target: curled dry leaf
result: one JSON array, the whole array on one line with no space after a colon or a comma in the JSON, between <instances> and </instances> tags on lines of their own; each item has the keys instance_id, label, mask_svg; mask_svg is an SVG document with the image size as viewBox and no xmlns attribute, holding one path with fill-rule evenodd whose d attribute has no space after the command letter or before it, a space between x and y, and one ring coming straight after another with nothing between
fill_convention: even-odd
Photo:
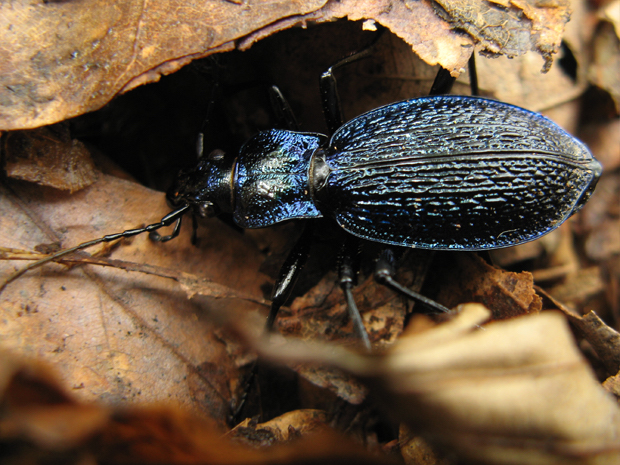
<instances>
[{"instance_id":1,"label":"curled dry leaf","mask_svg":"<svg viewBox=\"0 0 620 465\"><path fill-rule=\"evenodd\" d=\"M98 0L84 2L62 2L23 4L3 4L0 8L0 47L3 51L3 62L0 74L0 99L3 103L0 124L3 129L31 128L59 121L100 108L118 94L145 83L158 80L162 74L172 73L193 60L223 51L248 48L252 43L277 31L310 22L324 22L346 17L351 20L374 20L402 38L429 64L440 64L456 76L463 71L476 41L492 54L519 55L531 49L537 49L549 63L551 55L557 51L564 24L568 18L566 1L540 5L527 2L511 2L505 5L485 4L482 11L480 2L406 2L387 0L376 2L310 0L302 2L277 1L268 3L252 1L237 2L215 1L189 5L182 1L143 4L134 0L125 0L112 4ZM442 21L435 12L438 8L449 22ZM470 37L454 28L465 29ZM508 20L511 27L503 27Z\"/></svg>"},{"instance_id":2,"label":"curled dry leaf","mask_svg":"<svg viewBox=\"0 0 620 465\"><path fill-rule=\"evenodd\" d=\"M566 23L570 19L569 2L565 0L549 2L522 1L518 2L510 1L482 2L467 0L439 0L433 3L437 12L455 28L466 31L480 43L482 50L512 58L523 54L530 50L538 50L545 59L544 71L548 71L553 61L553 54L558 52Z\"/></svg>"},{"instance_id":3,"label":"curled dry leaf","mask_svg":"<svg viewBox=\"0 0 620 465\"><path fill-rule=\"evenodd\" d=\"M597 28L593 42L594 54L594 59L590 69L590 78L593 83L609 92L615 103L616 109L616 113L620 113L620 78L617 72L620 66L620 2L616 1L611 1L600 11L600 17L601 21Z\"/></svg>"},{"instance_id":4,"label":"curled dry leaf","mask_svg":"<svg viewBox=\"0 0 620 465\"><path fill-rule=\"evenodd\" d=\"M276 348L261 343L260 352L274 360L287 361L292 358L318 361L340 367L365 379L371 391L388 409L391 414L431 441L471 461L499 464L545 463L613 464L620 460L620 409L615 401L599 384L576 346L563 315L551 312L492 323L479 330L472 330L490 315L481 305L464 306L461 314L454 320L421 333L403 336L385 355L372 357L318 346L280 345Z\"/></svg>"},{"instance_id":5,"label":"curled dry leaf","mask_svg":"<svg viewBox=\"0 0 620 465\"><path fill-rule=\"evenodd\" d=\"M595 351L606 370L608 375L617 375L620 371L620 334L613 328L608 325L598 317L595 312L591 311L584 316L578 315L571 311L550 295L541 290L541 291L547 298L551 299L556 306L567 318L573 327L577 330L578 334L586 340Z\"/></svg>"},{"instance_id":6,"label":"curled dry leaf","mask_svg":"<svg viewBox=\"0 0 620 465\"><path fill-rule=\"evenodd\" d=\"M26 440L31 441L51 451L57 451L76 446L87 441L96 430L109 421L109 413L103 408L93 405L81 405L72 400L71 396L59 382L49 368L42 363L24 359L4 350L0 350L0 417L0 444L6 444L12 441ZM0 451L0 457L9 458Z\"/></svg>"},{"instance_id":7,"label":"curled dry leaf","mask_svg":"<svg viewBox=\"0 0 620 465\"><path fill-rule=\"evenodd\" d=\"M326 412L319 410L298 410L287 413L264 423L258 424L251 419L246 419L230 431L227 436L255 446L268 446L275 443L293 440L309 433L327 429L328 416Z\"/></svg>"}]
</instances>

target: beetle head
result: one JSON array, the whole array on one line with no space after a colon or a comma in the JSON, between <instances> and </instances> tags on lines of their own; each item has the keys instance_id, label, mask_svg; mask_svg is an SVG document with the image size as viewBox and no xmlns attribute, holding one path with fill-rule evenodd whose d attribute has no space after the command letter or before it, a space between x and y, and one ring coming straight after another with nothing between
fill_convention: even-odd
<instances>
[{"instance_id":1,"label":"beetle head","mask_svg":"<svg viewBox=\"0 0 620 465\"><path fill-rule=\"evenodd\" d=\"M181 171L166 195L167 201L171 208L177 209L183 205L190 205L194 214L200 217L206 218L215 216L222 212L232 212L232 168L234 160L226 155L220 150L215 150L207 156L201 158L196 166L189 170Z\"/></svg>"}]
</instances>

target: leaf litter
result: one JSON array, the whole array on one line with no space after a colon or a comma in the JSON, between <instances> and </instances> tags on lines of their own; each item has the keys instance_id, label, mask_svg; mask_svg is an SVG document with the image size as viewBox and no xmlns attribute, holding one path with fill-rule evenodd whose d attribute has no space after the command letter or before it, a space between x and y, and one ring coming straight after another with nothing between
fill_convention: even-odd
<instances>
[{"instance_id":1,"label":"leaf litter","mask_svg":"<svg viewBox=\"0 0 620 465\"><path fill-rule=\"evenodd\" d=\"M282 455L282 462L359 453L358 446L349 446L328 426L347 431L371 449L400 454L399 446L391 448L366 426L387 423L366 398L382 400L389 415L403 420L401 441L433 452L434 463L445 463L450 454L490 463L616 463L618 450L617 409L578 353L563 323L555 317L531 324L540 308L551 308L535 292L530 275L500 271L479 260L462 257L442 269L414 253L401 271L401 278L419 288L428 272L436 284L425 291L454 304L470 300L486 303L496 319L509 317L518 327L494 333L500 322L482 326L482 319L439 324L425 318L413 318L401 340L410 306L364 277L355 293L380 353L370 357L352 352L355 342L333 274L326 276L284 310L277 328L288 337L337 342L350 349L321 344L302 349L271 349L254 338L262 325L263 299L272 279L257 272L282 232L239 234L223 224L202 226L200 249L191 248L187 223L180 239L162 247L141 236L102 248L100 252L71 257L82 264L48 265L13 282L2 294L1 341L13 351L2 359L14 363L16 352L49 361L57 368L62 384L83 402L94 402L105 407L87 407L82 426L54 432L64 454L88 440L75 432L100 430L108 441L99 442L92 453L102 461L128 460L112 452L124 443L132 460L207 461L200 438L213 438L212 448L235 464L269 459L250 452L230 449L220 438L228 417L230 402L243 381L239 368L253 358L234 335L253 341L258 351L293 368L311 383L295 382L300 409L271 423L246 423L245 437L266 438L263 444L294 441L314 423L320 435ZM47 188L12 182L2 195L2 244L12 254L66 245L156 221L168 212L160 195L106 176L72 197ZM528 54L481 70L483 89L505 100L541 111L575 98L586 87L582 71L573 82L555 66L543 79L538 73L545 61ZM405 38L426 59L458 71L464 68L469 43L486 38L467 36L439 22L420 29L398 16L401 3L389 12L378 3L359 5L348 16L371 18ZM578 321L572 314L577 333L592 345L605 368L605 388L617 394L615 332L593 314ZM302 20L317 21L340 16L350 4L328 2L319 10L274 21L234 42L214 43L196 54L237 47L246 48L259 39ZM154 54L144 68L111 75L127 89L157 78L189 61L186 55L161 66L161 55ZM52 111L41 109L39 116L59 120L101 105L119 90L101 87L98 100L77 92L71 105L54 103ZM25 438L48 452L53 441L38 438L31 431L81 416L44 410L43 415L25 416L32 423L1 439ZM600 295L601 284L583 293L578 253L568 253L572 258L546 278L572 277L578 309ZM536 13L527 2L495 2L521 11L536 29L548 23L544 14L565 15L563 2L553 2ZM418 22L430 17L427 2L404 2ZM559 118L572 131L576 129L575 107L563 105ZM573 223L573 229L598 232L596 216L587 212L592 202L584 210L589 222ZM572 55L582 64L583 37L569 34ZM174 409L118 410L104 406L145 406L163 403L176 405ZM605 145L600 145L606 169L619 165ZM542 47L557 48L562 21L552 21L555 37ZM399 63L391 72L393 79L412 72ZM3 262L2 276L16 269L20 262ZM603 260L614 250L613 245L598 250L597 260ZM541 248L521 256L536 257L553 249ZM169 28L148 40L159 41L175 30ZM389 358L406 345L409 357ZM543 450L537 438L547 438L554 446ZM428 342L404 342L427 333ZM471 337L490 340L478 346L467 337ZM35 120L12 118L27 127ZM536 45L535 41L524 41L523 51ZM508 88L519 91L510 96L501 93ZM80 8L70 3L57 8ZM222 9L236 6L222 1ZM276 391L283 399L291 393ZM327 395L315 386L327 387Z\"/></svg>"}]
</instances>

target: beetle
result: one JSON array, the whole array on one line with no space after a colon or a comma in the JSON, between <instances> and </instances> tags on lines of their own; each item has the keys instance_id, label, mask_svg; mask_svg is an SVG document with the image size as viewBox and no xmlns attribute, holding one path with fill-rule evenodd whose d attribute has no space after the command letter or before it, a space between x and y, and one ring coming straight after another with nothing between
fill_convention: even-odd
<instances>
[{"instance_id":1,"label":"beetle","mask_svg":"<svg viewBox=\"0 0 620 465\"><path fill-rule=\"evenodd\" d=\"M19 271L9 281L36 266L99 243L150 232L152 239L164 242L177 236L185 213L206 219L228 212L240 228L264 228L287 220L306 220L306 228L285 261L274 288L267 328L271 329L279 308L286 302L308 255L312 236L312 219L329 218L349 234L343 248L339 278L354 326L368 349L371 345L351 294L356 272L353 264L357 238L386 245L377 262L375 277L390 288L444 312L448 310L393 281L393 253L390 246L440 250L481 251L518 245L538 238L558 227L588 201L602 172L601 165L582 143L542 115L505 103L473 96L441 95L451 83L434 85L430 96L393 103L372 110L343 123L333 69L366 56L366 50L336 64L323 74L320 82L329 135L285 129L271 129L252 136L233 157L217 151L201 158L194 168L181 174L166 195L172 211L157 223L92 240L50 256ZM175 224L171 235L161 236L154 231ZM287 105L277 90L273 92L287 116Z\"/></svg>"}]
</instances>

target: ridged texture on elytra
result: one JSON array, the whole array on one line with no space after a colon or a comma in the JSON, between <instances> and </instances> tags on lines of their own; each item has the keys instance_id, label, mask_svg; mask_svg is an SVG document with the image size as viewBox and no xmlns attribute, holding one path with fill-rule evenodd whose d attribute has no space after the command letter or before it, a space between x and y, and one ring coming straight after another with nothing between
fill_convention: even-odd
<instances>
[{"instance_id":1,"label":"ridged texture on elytra","mask_svg":"<svg viewBox=\"0 0 620 465\"><path fill-rule=\"evenodd\" d=\"M471 97L444 96L415 99L381 107L351 120L338 130L332 138L326 159L331 171L326 183L316 195L325 216L333 216L344 229L355 235L374 241L414 247L440 249L477 250L511 246L538 238L555 228L585 203L595 185L601 170L600 165L582 144L549 120L537 114L503 103Z\"/></svg>"}]
</instances>

